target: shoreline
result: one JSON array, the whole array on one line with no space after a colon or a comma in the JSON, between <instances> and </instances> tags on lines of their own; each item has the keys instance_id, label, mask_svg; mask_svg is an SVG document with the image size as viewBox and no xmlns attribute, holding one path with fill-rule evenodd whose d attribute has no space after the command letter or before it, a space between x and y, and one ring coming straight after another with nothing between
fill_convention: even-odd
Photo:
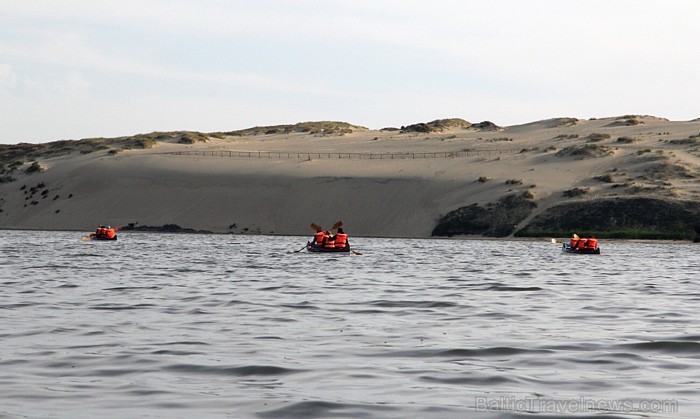
<instances>
[{"instance_id":1,"label":"shoreline","mask_svg":"<svg viewBox=\"0 0 700 419\"><path fill-rule=\"evenodd\" d=\"M399 240L429 240L452 241L493 241L516 242L543 242L552 244L557 246L569 240L569 238L551 237L552 238L538 237L501 237L467 236L440 237L436 236L430 237L405 237L399 236L395 237L379 236L366 236L350 235L349 239L376 239ZM243 233L231 233L203 232L196 233L190 232L158 231L128 231L126 233L118 232L118 236L137 234L142 235L155 234L178 235L209 236L219 236L288 237L311 238L314 234L304 235L295 234ZM661 244L679 244L700 245L700 243L687 240L649 239L635 239L601 238L598 242L604 244L605 242L622 243ZM92 233L92 231L80 230L52 230L40 229L0 227L0 231L45 232L81 233L86 234ZM551 239L557 240L557 243L551 243Z\"/></svg>"}]
</instances>

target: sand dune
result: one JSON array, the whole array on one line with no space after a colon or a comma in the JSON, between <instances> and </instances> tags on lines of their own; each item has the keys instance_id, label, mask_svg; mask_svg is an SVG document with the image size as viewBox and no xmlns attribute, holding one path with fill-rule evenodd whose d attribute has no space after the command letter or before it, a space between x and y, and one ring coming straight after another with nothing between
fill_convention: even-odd
<instances>
[{"instance_id":1,"label":"sand dune","mask_svg":"<svg viewBox=\"0 0 700 419\"><path fill-rule=\"evenodd\" d=\"M403 132L399 130L371 130L357 126L333 132L299 132L289 128L210 134L207 141L178 142L175 136L161 135L151 148L128 148L112 143L102 150L35 158L43 171L26 174L30 159L10 172L10 160L2 161L6 179L0 186L0 228L91 230L98 224L161 226L167 224L219 233L309 234L311 221L326 226L341 219L352 235L395 237L429 237L441 217L458 208L474 204L485 206L509 194L526 195L536 205L531 214L517 225L519 229L547 209L565 202L583 202L614 197L638 196L696 202L700 196L700 121L674 122L653 116L628 116L590 120L558 118L490 130L478 125L445 127L433 132ZM250 152L250 156L239 156L238 152Z\"/></svg>"}]
</instances>

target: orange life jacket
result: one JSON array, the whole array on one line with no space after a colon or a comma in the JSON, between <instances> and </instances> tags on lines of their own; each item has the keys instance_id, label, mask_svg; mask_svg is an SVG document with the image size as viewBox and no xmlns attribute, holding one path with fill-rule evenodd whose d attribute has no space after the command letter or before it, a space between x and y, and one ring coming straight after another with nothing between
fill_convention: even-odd
<instances>
[{"instance_id":1,"label":"orange life jacket","mask_svg":"<svg viewBox=\"0 0 700 419\"><path fill-rule=\"evenodd\" d=\"M96 230L96 235L98 236L102 236L104 233L104 229L100 227L99 226Z\"/></svg>"},{"instance_id":2,"label":"orange life jacket","mask_svg":"<svg viewBox=\"0 0 700 419\"><path fill-rule=\"evenodd\" d=\"M314 243L319 246L320 246L325 236L324 232L320 231L314 234Z\"/></svg>"},{"instance_id":3,"label":"orange life jacket","mask_svg":"<svg viewBox=\"0 0 700 419\"><path fill-rule=\"evenodd\" d=\"M588 239L583 238L578 240L577 249L585 249L587 245Z\"/></svg>"},{"instance_id":4,"label":"orange life jacket","mask_svg":"<svg viewBox=\"0 0 700 419\"><path fill-rule=\"evenodd\" d=\"M108 239L114 238L115 234L115 229L111 228L107 229L105 229L105 234L106 238L110 238Z\"/></svg>"},{"instance_id":5,"label":"orange life jacket","mask_svg":"<svg viewBox=\"0 0 700 419\"><path fill-rule=\"evenodd\" d=\"M586 246L587 249L593 249L593 250L597 248L597 239L593 238L589 238L587 241Z\"/></svg>"},{"instance_id":6,"label":"orange life jacket","mask_svg":"<svg viewBox=\"0 0 700 419\"><path fill-rule=\"evenodd\" d=\"M332 241L330 235L324 235L325 242L323 243L323 247L328 248L334 248L335 246L333 239Z\"/></svg>"},{"instance_id":7,"label":"orange life jacket","mask_svg":"<svg viewBox=\"0 0 700 419\"><path fill-rule=\"evenodd\" d=\"M337 233L335 236L334 246L337 248L343 248L346 246L347 240L347 234L343 233Z\"/></svg>"},{"instance_id":8,"label":"orange life jacket","mask_svg":"<svg viewBox=\"0 0 700 419\"><path fill-rule=\"evenodd\" d=\"M575 249L577 247L579 240L579 239L572 238L570 242L570 247L571 249Z\"/></svg>"}]
</instances>

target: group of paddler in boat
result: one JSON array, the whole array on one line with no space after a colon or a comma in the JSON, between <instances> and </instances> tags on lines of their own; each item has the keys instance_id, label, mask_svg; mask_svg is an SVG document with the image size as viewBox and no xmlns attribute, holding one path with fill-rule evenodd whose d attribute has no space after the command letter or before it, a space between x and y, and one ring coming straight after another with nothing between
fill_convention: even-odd
<instances>
[{"instance_id":1,"label":"group of paddler in boat","mask_svg":"<svg viewBox=\"0 0 700 419\"><path fill-rule=\"evenodd\" d=\"M562 249L565 252L571 253L592 254L600 254L600 250L597 239L592 237L586 238L581 238L576 234L574 233L569 243L564 243Z\"/></svg>"},{"instance_id":2,"label":"group of paddler in boat","mask_svg":"<svg viewBox=\"0 0 700 419\"><path fill-rule=\"evenodd\" d=\"M343 230L341 221L337 221L330 230L324 230L319 226L312 223L310 226L316 230L312 240L307 242L307 250L314 252L350 252L350 245L347 234ZM335 235L330 232L333 230L337 230Z\"/></svg>"},{"instance_id":3,"label":"group of paddler in boat","mask_svg":"<svg viewBox=\"0 0 700 419\"><path fill-rule=\"evenodd\" d=\"M89 236L90 239L99 240L117 240L116 229L109 226L99 225L96 230L95 233L91 233Z\"/></svg>"}]
</instances>

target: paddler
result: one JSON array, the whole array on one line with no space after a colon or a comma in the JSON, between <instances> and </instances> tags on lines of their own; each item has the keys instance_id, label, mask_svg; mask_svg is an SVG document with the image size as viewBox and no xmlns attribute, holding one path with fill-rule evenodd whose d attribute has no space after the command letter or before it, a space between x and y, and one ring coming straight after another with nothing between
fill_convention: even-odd
<instances>
[{"instance_id":1,"label":"paddler","mask_svg":"<svg viewBox=\"0 0 700 419\"><path fill-rule=\"evenodd\" d=\"M335 248L343 248L350 245L347 239L347 235L342 228L338 228L337 233L333 236L333 240Z\"/></svg>"}]
</instances>

